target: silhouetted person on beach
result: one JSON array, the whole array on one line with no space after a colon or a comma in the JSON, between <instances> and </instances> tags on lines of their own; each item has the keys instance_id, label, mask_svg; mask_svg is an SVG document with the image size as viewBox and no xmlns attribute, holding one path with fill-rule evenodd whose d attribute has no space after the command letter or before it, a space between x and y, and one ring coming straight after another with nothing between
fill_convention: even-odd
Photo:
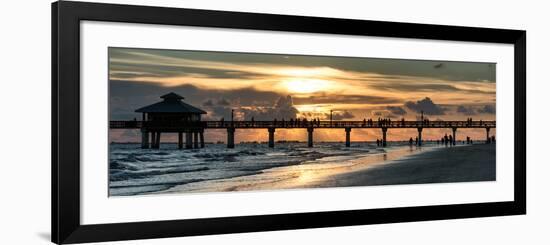
<instances>
[{"instance_id":1,"label":"silhouetted person on beach","mask_svg":"<svg viewBox=\"0 0 550 245\"><path fill-rule=\"evenodd\" d=\"M418 143L418 137L415 137L415 145L418 145L419 141Z\"/></svg>"},{"instance_id":2,"label":"silhouetted person on beach","mask_svg":"<svg viewBox=\"0 0 550 245\"><path fill-rule=\"evenodd\" d=\"M377 146L380 146L380 140L378 138L376 141Z\"/></svg>"},{"instance_id":3,"label":"silhouetted person on beach","mask_svg":"<svg viewBox=\"0 0 550 245\"><path fill-rule=\"evenodd\" d=\"M443 138L444 138L444 142L446 146L448 143L449 138L446 133Z\"/></svg>"},{"instance_id":4,"label":"silhouetted person on beach","mask_svg":"<svg viewBox=\"0 0 550 245\"><path fill-rule=\"evenodd\" d=\"M450 134L449 137L450 146L451 145L453 145L453 141L454 143L453 138Z\"/></svg>"},{"instance_id":5,"label":"silhouetted person on beach","mask_svg":"<svg viewBox=\"0 0 550 245\"><path fill-rule=\"evenodd\" d=\"M409 140L409 145L412 146L413 142L412 136Z\"/></svg>"}]
</instances>

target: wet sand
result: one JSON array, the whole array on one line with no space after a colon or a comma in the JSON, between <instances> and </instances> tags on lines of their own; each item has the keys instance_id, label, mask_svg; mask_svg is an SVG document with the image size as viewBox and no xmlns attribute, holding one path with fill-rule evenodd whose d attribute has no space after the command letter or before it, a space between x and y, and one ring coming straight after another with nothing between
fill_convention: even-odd
<instances>
[{"instance_id":1,"label":"wet sand","mask_svg":"<svg viewBox=\"0 0 550 245\"><path fill-rule=\"evenodd\" d=\"M495 145L477 144L479 145L464 145L452 147L401 147L384 153L374 154L352 160L338 161L344 159L326 159L329 164L303 164L264 170L261 174L195 183L179 186L163 192L165 193L184 192L215 192L288 189L328 187L365 186L405 184L443 183L454 182L491 181L496 180L496 164Z\"/></svg>"},{"instance_id":2,"label":"wet sand","mask_svg":"<svg viewBox=\"0 0 550 245\"><path fill-rule=\"evenodd\" d=\"M494 144L487 145L483 144L454 147L439 148L399 159L390 163L359 171L328 176L325 181L314 186L303 186L307 187L353 186L391 185L394 184L410 184L433 183L458 182L487 181L492 181L496 180L496 153Z\"/></svg>"}]
</instances>

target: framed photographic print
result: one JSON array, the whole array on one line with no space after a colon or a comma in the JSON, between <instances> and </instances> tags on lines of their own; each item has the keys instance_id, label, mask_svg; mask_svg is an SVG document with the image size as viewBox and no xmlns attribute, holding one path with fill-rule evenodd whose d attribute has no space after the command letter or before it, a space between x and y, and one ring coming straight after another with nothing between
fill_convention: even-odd
<instances>
[{"instance_id":1,"label":"framed photographic print","mask_svg":"<svg viewBox=\"0 0 550 245\"><path fill-rule=\"evenodd\" d=\"M153 7L62 1L52 4L52 241L58 244L340 226L525 214L525 93L525 31L451 26Z\"/></svg>"}]
</instances>

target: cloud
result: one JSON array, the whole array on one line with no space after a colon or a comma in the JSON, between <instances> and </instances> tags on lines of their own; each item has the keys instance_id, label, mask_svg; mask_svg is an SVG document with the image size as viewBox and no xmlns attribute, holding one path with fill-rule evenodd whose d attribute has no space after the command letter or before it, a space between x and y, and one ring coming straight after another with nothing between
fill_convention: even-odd
<instances>
[{"instance_id":1,"label":"cloud","mask_svg":"<svg viewBox=\"0 0 550 245\"><path fill-rule=\"evenodd\" d=\"M418 81L413 82L409 81L395 81L388 83L388 82L372 84L368 85L371 87L386 91L407 92L462 92L466 93L487 94L493 95L496 93L492 90L487 90L479 89L479 87L483 87L483 82L472 83L464 82L458 83L455 85L436 83L430 83Z\"/></svg>"},{"instance_id":2,"label":"cloud","mask_svg":"<svg viewBox=\"0 0 550 245\"><path fill-rule=\"evenodd\" d=\"M445 109L440 106L435 104L429 97L427 97L423 99L416 102L411 101L405 102L405 106L410 109L417 112L424 112L424 114L429 115L443 115L445 110Z\"/></svg>"},{"instance_id":3,"label":"cloud","mask_svg":"<svg viewBox=\"0 0 550 245\"><path fill-rule=\"evenodd\" d=\"M352 112L346 111L342 111L344 112L333 112L332 115L332 119L335 120L340 120L351 119L355 117ZM330 117L330 113L326 113L325 116L328 120Z\"/></svg>"},{"instance_id":4,"label":"cloud","mask_svg":"<svg viewBox=\"0 0 550 245\"><path fill-rule=\"evenodd\" d=\"M245 88L233 90L216 90L202 89L192 85L183 85L171 87L167 87L152 83L146 82L138 82L118 80L110 80L109 85L109 90L110 94L109 101L110 120L130 120L136 117L141 119L141 114L135 113L135 109L161 101L160 96L168 93L173 92L185 97L184 102L205 110L210 114L203 115L205 119L211 117L219 121L220 115L210 115L214 112L221 113L226 118L230 117L230 108L225 108L228 101L239 106L272 106L277 99L282 95L278 93L269 91L258 91L252 88ZM217 108L200 108L202 107L211 107L216 106ZM214 98L224 98L217 100Z\"/></svg>"},{"instance_id":5,"label":"cloud","mask_svg":"<svg viewBox=\"0 0 550 245\"><path fill-rule=\"evenodd\" d=\"M226 120L230 120L232 107L230 106L231 102L225 99L222 99L215 102L214 101L213 99L209 99L203 103L204 108L207 112L207 115L204 115L203 118L205 120L218 120L222 118Z\"/></svg>"},{"instance_id":6,"label":"cloud","mask_svg":"<svg viewBox=\"0 0 550 245\"><path fill-rule=\"evenodd\" d=\"M227 100L223 98L220 100L218 100L217 104L223 106L229 106L230 104L231 103Z\"/></svg>"},{"instance_id":7,"label":"cloud","mask_svg":"<svg viewBox=\"0 0 550 245\"><path fill-rule=\"evenodd\" d=\"M340 103L359 104L377 104L398 103L403 101L399 99L379 96L354 95L334 95L318 94L320 95L311 96L303 98L297 98L293 100L297 104L336 104Z\"/></svg>"},{"instance_id":8,"label":"cloud","mask_svg":"<svg viewBox=\"0 0 550 245\"><path fill-rule=\"evenodd\" d=\"M111 67L111 74L119 74L118 80L132 75L138 77L143 73L164 77L179 76L183 74L198 74L202 76L220 78L253 78L264 75L270 71L254 69L267 67L290 66L309 68L310 67L328 67L332 69L362 73L374 73L384 75L390 75L428 77L453 81L489 81L494 82L496 77L496 66L491 63L469 62L456 62L426 61L401 59L359 58L301 55L244 53L173 50L121 48L109 48L109 59Z\"/></svg>"},{"instance_id":9,"label":"cloud","mask_svg":"<svg viewBox=\"0 0 550 245\"><path fill-rule=\"evenodd\" d=\"M243 114L245 120L249 120L253 117L255 121L262 120L271 120L276 119L280 120L283 119L287 120L291 118L296 118L296 116L299 112L294 106L292 97L290 96L281 96L275 103L272 107L261 107L241 108L240 110Z\"/></svg>"},{"instance_id":10,"label":"cloud","mask_svg":"<svg viewBox=\"0 0 550 245\"><path fill-rule=\"evenodd\" d=\"M472 107L468 106L464 106L460 105L462 106L458 106L456 111L459 113L461 113L465 115L471 115L476 114L476 110Z\"/></svg>"},{"instance_id":11,"label":"cloud","mask_svg":"<svg viewBox=\"0 0 550 245\"><path fill-rule=\"evenodd\" d=\"M495 106L491 105L487 105L483 106L480 110L478 110L479 113L483 113L492 114L496 113L496 109Z\"/></svg>"},{"instance_id":12,"label":"cloud","mask_svg":"<svg viewBox=\"0 0 550 245\"><path fill-rule=\"evenodd\" d=\"M371 111L371 114L374 116L383 116L384 114L384 112L379 110L374 110L376 111Z\"/></svg>"},{"instance_id":13,"label":"cloud","mask_svg":"<svg viewBox=\"0 0 550 245\"><path fill-rule=\"evenodd\" d=\"M405 115L407 113L402 107L398 106L387 106L386 109L391 113L395 115Z\"/></svg>"}]
</instances>

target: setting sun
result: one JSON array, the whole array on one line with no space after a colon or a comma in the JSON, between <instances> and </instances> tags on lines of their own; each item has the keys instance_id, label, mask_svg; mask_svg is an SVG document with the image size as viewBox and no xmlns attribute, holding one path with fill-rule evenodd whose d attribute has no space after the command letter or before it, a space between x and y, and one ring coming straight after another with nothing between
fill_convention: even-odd
<instances>
[{"instance_id":1,"label":"setting sun","mask_svg":"<svg viewBox=\"0 0 550 245\"><path fill-rule=\"evenodd\" d=\"M285 89L286 90L291 93L300 93L304 94L317 92L325 90L329 88L331 84L331 82L324 80L315 79L297 78L291 78L293 79L284 80L282 84Z\"/></svg>"}]
</instances>

